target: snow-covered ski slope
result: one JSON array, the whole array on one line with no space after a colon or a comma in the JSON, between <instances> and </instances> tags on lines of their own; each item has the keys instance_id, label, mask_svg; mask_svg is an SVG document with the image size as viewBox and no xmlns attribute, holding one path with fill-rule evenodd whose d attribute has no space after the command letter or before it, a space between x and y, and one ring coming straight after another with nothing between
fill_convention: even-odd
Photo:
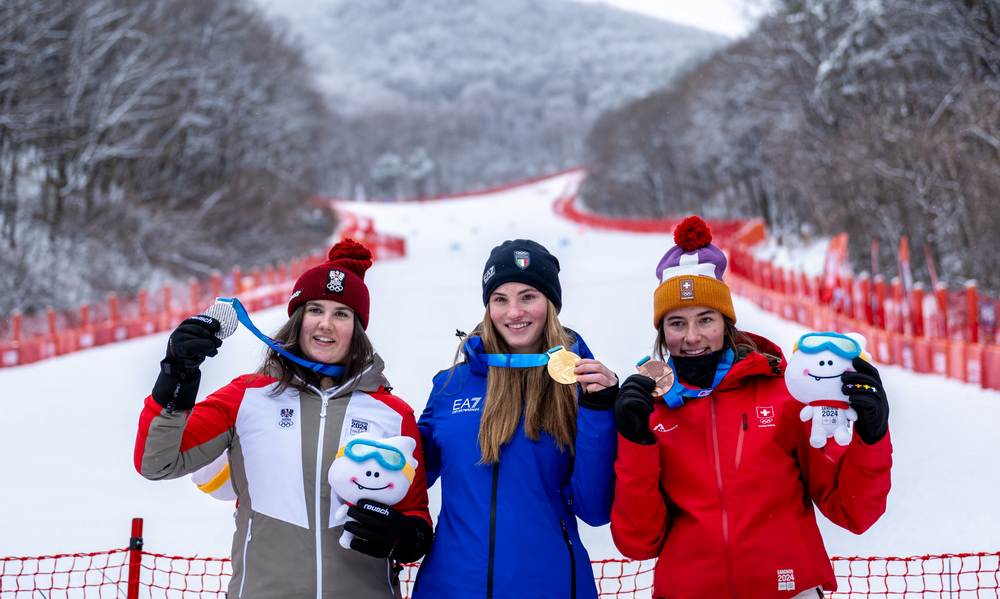
<instances>
[{"instance_id":1,"label":"snow-covered ski slope","mask_svg":"<svg viewBox=\"0 0 1000 599\"><path fill-rule=\"evenodd\" d=\"M167 337L162 334L77 353L23 367L0 370L0 556L34 555L107 549L127 545L130 517L144 516L147 551L184 555L228 556L232 532L232 507L200 493L188 479L160 482L145 481L132 468L132 451L139 408L155 377ZM624 378L652 345L651 302L655 265L672 240L666 235L624 234L586 230L560 219L552 211L553 200L576 175L570 174L488 196L417 204L349 205L350 210L373 217L379 231L406 236L408 255L404 260L379 262L367 276L373 299L370 334L384 359L396 392L421 411L434 373L449 366L457 346L455 329L470 330L483 315L480 280L488 250L506 238L534 238L560 258L564 294L563 323L580 331L596 354ZM1000 436L1000 394L942 378L884 366L882 370L892 405L891 427L896 453L888 512L869 532L857 537L824 522L823 531L831 555L895 555L1000 550L998 443ZM241 328L203 368L203 394L256 367L262 354L260 343ZM803 328L763 312L744 299L735 298L740 327L772 338L788 351ZM583 531L593 559L619 556L605 527ZM274 332L285 318L284 307L253 314L260 329ZM432 512L437 512L436 486L432 493Z\"/></svg>"}]
</instances>

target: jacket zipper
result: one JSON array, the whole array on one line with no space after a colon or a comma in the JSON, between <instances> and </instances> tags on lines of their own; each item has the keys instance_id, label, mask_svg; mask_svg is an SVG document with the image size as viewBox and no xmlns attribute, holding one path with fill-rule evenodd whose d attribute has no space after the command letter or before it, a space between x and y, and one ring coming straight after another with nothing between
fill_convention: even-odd
<instances>
[{"instance_id":1,"label":"jacket zipper","mask_svg":"<svg viewBox=\"0 0 1000 599\"><path fill-rule=\"evenodd\" d=\"M709 403L710 409L715 470L717 486L720 504L722 531L728 579L731 597L735 598L736 594L733 570L734 569L730 543L728 515L726 506L721 464L716 406L716 398L712 396Z\"/></svg>"},{"instance_id":2,"label":"jacket zipper","mask_svg":"<svg viewBox=\"0 0 1000 599\"><path fill-rule=\"evenodd\" d=\"M561 517L560 522L564 539L568 550L570 563L570 586L571 590L570 599L576 599L575 559L572 542L565 522Z\"/></svg>"},{"instance_id":3,"label":"jacket zipper","mask_svg":"<svg viewBox=\"0 0 1000 599\"><path fill-rule=\"evenodd\" d=\"M736 470L739 470L741 463L743 449L744 437L745 434L748 429L748 422L747 413L742 413L742 422L738 437L735 466Z\"/></svg>"},{"instance_id":4,"label":"jacket zipper","mask_svg":"<svg viewBox=\"0 0 1000 599\"><path fill-rule=\"evenodd\" d=\"M243 548L242 564L242 568L240 584L238 597L242 598L247 572L247 555L248 549L252 536L252 515L248 519L247 532Z\"/></svg>"},{"instance_id":5,"label":"jacket zipper","mask_svg":"<svg viewBox=\"0 0 1000 599\"><path fill-rule=\"evenodd\" d=\"M496 538L496 509L498 489L499 465L498 461L493 468L491 499L490 512L488 564L487 599L492 599L493 595L494 575L495 542Z\"/></svg>"},{"instance_id":6,"label":"jacket zipper","mask_svg":"<svg viewBox=\"0 0 1000 599\"><path fill-rule=\"evenodd\" d=\"M322 399L316 457L315 484L315 503L314 508L316 544L316 599L322 599L322 573L323 569L322 550L322 534L323 528L321 514L321 482L323 478L321 471L322 467L324 436L329 397L325 394L321 394Z\"/></svg>"}]
</instances>

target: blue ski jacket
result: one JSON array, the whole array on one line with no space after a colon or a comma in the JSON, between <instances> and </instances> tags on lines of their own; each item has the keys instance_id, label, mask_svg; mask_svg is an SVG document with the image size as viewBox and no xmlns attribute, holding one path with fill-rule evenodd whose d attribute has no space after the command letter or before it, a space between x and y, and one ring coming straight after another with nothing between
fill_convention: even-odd
<instances>
[{"instance_id":1,"label":"blue ski jacket","mask_svg":"<svg viewBox=\"0 0 1000 599\"><path fill-rule=\"evenodd\" d=\"M579 538L576 517L595 527L610 522L617 440L613 411L578 407L575 457L568 451L560 451L553 438L543 430L536 442L525 435L523 419L513 438L502 447L499 464L480 465L478 431L487 385L488 368L480 337L470 337L464 346L465 362L435 376L432 392L417 424L423 441L428 487L440 477L442 505L431 549L418 573L412 598L487 599L595 599L597 595L590 559ZM578 335L570 350L586 359L594 356Z\"/></svg>"}]
</instances>

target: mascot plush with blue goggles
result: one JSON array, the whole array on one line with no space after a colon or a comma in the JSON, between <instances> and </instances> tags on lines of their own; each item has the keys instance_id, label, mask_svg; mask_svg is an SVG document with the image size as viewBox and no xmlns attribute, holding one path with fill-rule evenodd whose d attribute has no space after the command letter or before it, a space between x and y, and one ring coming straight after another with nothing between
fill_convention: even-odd
<instances>
[{"instance_id":1,"label":"mascot plush with blue goggles","mask_svg":"<svg viewBox=\"0 0 1000 599\"><path fill-rule=\"evenodd\" d=\"M361 433L352 437L340 449L329 471L328 477L331 487L343 503L334 515L333 523L338 524L348 521L347 513L351 505L359 505L363 509L381 509L362 500L369 500L390 506L394 505L405 497L415 476L417 464L413 455L416 445L415 440L407 436L398 436L378 438L368 433ZM354 534L345 530L340 539L341 547L350 548Z\"/></svg>"},{"instance_id":2,"label":"mascot plush with blue goggles","mask_svg":"<svg viewBox=\"0 0 1000 599\"><path fill-rule=\"evenodd\" d=\"M800 337L796 343L784 374L787 388L793 397L806 406L800 412L801 421L813 421L809 442L812 447L823 448L831 436L840 446L847 446L852 438L852 430L849 423L857 420L857 414L842 391L842 374L855 371L852 362L857 356L870 363L872 357L864 351L866 340L862 335L855 333L842 334L835 332L811 332Z\"/></svg>"}]
</instances>

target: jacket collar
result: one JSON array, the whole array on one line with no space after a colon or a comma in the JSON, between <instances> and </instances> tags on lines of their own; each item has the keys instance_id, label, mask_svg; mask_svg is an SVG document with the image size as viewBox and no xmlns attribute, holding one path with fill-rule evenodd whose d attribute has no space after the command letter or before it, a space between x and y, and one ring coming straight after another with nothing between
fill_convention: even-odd
<instances>
[{"instance_id":1,"label":"jacket collar","mask_svg":"<svg viewBox=\"0 0 1000 599\"><path fill-rule=\"evenodd\" d=\"M345 396L357 391L372 393L389 386L389 382L384 375L384 361L378 354L374 354L370 364L351 379L336 384L325 391L321 391L312 385L305 387L322 397L333 398Z\"/></svg>"},{"instance_id":2,"label":"jacket collar","mask_svg":"<svg viewBox=\"0 0 1000 599\"><path fill-rule=\"evenodd\" d=\"M716 389L723 390L738 387L743 384L745 379L758 376L771 377L778 377L783 376L786 365L781 349L768 339L752 333L746 333L755 343L758 349L743 355L738 355L735 362L729 372Z\"/></svg>"}]
</instances>

